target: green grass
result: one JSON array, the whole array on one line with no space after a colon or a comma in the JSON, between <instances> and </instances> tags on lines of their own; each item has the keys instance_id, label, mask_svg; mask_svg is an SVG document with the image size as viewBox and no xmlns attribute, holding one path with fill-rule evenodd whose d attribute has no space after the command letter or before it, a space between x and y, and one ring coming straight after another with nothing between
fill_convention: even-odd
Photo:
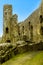
<instances>
[{"instance_id":1,"label":"green grass","mask_svg":"<svg viewBox=\"0 0 43 65\"><path fill-rule=\"evenodd\" d=\"M40 52L36 54L30 61L31 62L28 61L23 64L26 65L43 65L43 52Z\"/></svg>"},{"instance_id":2,"label":"green grass","mask_svg":"<svg viewBox=\"0 0 43 65\"><path fill-rule=\"evenodd\" d=\"M29 52L21 54L15 56L11 59L1 65L43 65L43 51L39 51L41 52Z\"/></svg>"}]
</instances>

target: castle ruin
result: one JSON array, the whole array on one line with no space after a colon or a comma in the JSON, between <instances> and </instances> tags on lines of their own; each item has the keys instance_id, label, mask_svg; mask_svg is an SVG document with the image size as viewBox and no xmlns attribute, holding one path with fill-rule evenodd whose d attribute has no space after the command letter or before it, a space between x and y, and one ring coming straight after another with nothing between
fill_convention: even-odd
<instances>
[{"instance_id":1,"label":"castle ruin","mask_svg":"<svg viewBox=\"0 0 43 65\"><path fill-rule=\"evenodd\" d=\"M12 15L12 5L4 5L3 10L3 33L1 41L1 43L8 43L6 42L11 43L13 43L19 40L23 40L28 41L37 42L42 41L43 43L43 1L42 1L38 9L33 12L27 19L22 22L18 23L18 18L17 14Z\"/></svg>"},{"instance_id":2,"label":"castle ruin","mask_svg":"<svg viewBox=\"0 0 43 65\"><path fill-rule=\"evenodd\" d=\"M43 50L43 0L42 1L39 7L37 7L39 8L35 10L28 18L23 21L19 23L18 22L18 18L17 14L12 15L12 5L4 5L3 10L3 34L1 38L0 39L0 62L1 64L13 57L15 55L21 53L27 52L30 51L28 52L33 51L38 51Z\"/></svg>"}]
</instances>

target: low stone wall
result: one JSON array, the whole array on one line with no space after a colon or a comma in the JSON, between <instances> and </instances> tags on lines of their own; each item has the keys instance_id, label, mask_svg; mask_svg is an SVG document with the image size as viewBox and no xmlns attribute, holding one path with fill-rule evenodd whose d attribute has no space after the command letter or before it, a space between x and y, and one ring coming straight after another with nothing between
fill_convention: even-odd
<instances>
[{"instance_id":1,"label":"low stone wall","mask_svg":"<svg viewBox=\"0 0 43 65\"><path fill-rule=\"evenodd\" d=\"M15 44L7 43L0 44L0 63L2 63L8 60L14 56L14 55L22 53L29 51L38 51L43 50L43 42L37 43L38 44L30 43L31 42L26 43L25 41L18 41L16 44L14 43Z\"/></svg>"},{"instance_id":2,"label":"low stone wall","mask_svg":"<svg viewBox=\"0 0 43 65\"><path fill-rule=\"evenodd\" d=\"M15 44L17 44L18 53L22 53L27 52L28 48L28 46L26 42L24 41L19 41Z\"/></svg>"},{"instance_id":3,"label":"low stone wall","mask_svg":"<svg viewBox=\"0 0 43 65\"><path fill-rule=\"evenodd\" d=\"M40 43L28 44L28 51L39 51L43 50L43 42L40 42Z\"/></svg>"},{"instance_id":4,"label":"low stone wall","mask_svg":"<svg viewBox=\"0 0 43 65\"><path fill-rule=\"evenodd\" d=\"M12 43L2 43L4 44L0 44L0 62L2 63L8 60L13 56L14 56L14 53L16 46L11 44Z\"/></svg>"},{"instance_id":5,"label":"low stone wall","mask_svg":"<svg viewBox=\"0 0 43 65\"><path fill-rule=\"evenodd\" d=\"M24 44L26 43L24 41L18 41L18 42L13 44L13 43L11 44L11 43L3 43L3 44L0 44L0 63L6 62L5 61L9 60L10 58L12 58L13 56L22 52L23 53L23 50L25 51L25 48L24 47L26 46ZM24 49L23 49L24 48ZM21 50L21 51L20 50Z\"/></svg>"}]
</instances>

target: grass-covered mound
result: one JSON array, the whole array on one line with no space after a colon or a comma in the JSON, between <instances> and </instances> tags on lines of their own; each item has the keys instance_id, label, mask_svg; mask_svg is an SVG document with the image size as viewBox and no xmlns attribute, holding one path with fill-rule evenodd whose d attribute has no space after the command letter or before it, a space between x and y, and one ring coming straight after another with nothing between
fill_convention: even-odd
<instances>
[{"instance_id":1,"label":"grass-covered mound","mask_svg":"<svg viewBox=\"0 0 43 65\"><path fill-rule=\"evenodd\" d=\"M13 58L6 62L1 65L43 65L43 51L39 51L41 52L30 52L17 55L13 57Z\"/></svg>"}]
</instances>

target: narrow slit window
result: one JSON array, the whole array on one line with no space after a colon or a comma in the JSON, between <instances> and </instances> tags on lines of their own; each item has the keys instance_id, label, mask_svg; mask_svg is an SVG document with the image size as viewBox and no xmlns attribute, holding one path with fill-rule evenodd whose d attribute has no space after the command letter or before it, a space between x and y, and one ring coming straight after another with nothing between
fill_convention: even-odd
<instances>
[{"instance_id":1,"label":"narrow slit window","mask_svg":"<svg viewBox=\"0 0 43 65\"><path fill-rule=\"evenodd\" d=\"M43 27L41 25L41 30L40 31L42 36L43 34Z\"/></svg>"},{"instance_id":2,"label":"narrow slit window","mask_svg":"<svg viewBox=\"0 0 43 65\"><path fill-rule=\"evenodd\" d=\"M30 20L28 24L29 26L29 31L30 29Z\"/></svg>"},{"instance_id":3,"label":"narrow slit window","mask_svg":"<svg viewBox=\"0 0 43 65\"><path fill-rule=\"evenodd\" d=\"M22 27L23 33L24 35L24 26Z\"/></svg>"}]
</instances>

